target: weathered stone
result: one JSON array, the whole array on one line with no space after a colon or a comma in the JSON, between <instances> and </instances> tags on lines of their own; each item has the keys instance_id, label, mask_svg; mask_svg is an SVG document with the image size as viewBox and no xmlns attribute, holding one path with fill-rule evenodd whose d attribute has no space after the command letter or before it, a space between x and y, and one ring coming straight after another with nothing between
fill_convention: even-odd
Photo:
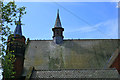
<instances>
[{"instance_id":1,"label":"weathered stone","mask_svg":"<svg viewBox=\"0 0 120 80\"><path fill-rule=\"evenodd\" d=\"M107 68L107 65L110 58L116 49L117 49L118 45L118 40L116 39L109 40L111 39L103 40L91 40L87 39L89 40L64 40L64 43L59 45L55 44L54 43L52 40L30 40L30 41L26 50L25 55L25 62L24 66L26 70L28 70L30 66L34 66L36 70L50 70L69 69L100 69Z\"/></svg>"}]
</instances>

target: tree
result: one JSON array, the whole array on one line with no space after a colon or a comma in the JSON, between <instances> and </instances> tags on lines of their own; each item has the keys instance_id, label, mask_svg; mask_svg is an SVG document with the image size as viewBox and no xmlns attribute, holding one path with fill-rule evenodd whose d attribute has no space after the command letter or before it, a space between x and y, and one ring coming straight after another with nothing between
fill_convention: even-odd
<instances>
[{"instance_id":1,"label":"tree","mask_svg":"<svg viewBox=\"0 0 120 80\"><path fill-rule=\"evenodd\" d=\"M14 78L15 71L13 71L14 67L13 63L15 62L15 55L11 54L15 52L13 51L9 51L6 49L7 43L7 37L12 33L10 29L11 26L14 26L18 24L17 21L18 17L22 17L25 13L26 14L25 8L24 6L19 8L17 6L15 3L15 1L9 2L7 4L2 1L0 1L0 52L2 63L3 72L4 78Z\"/></svg>"}]
</instances>

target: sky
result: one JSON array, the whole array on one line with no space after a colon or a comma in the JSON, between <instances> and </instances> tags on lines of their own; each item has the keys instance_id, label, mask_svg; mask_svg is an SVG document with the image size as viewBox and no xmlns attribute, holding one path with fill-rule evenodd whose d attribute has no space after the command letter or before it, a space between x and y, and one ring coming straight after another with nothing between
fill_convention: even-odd
<instances>
[{"instance_id":1,"label":"sky","mask_svg":"<svg viewBox=\"0 0 120 80\"><path fill-rule=\"evenodd\" d=\"M19 2L116 2L120 1L120 0L15 0L14 1ZM8 2L8 1L12 1L14 0L3 0L3 1Z\"/></svg>"},{"instance_id":2,"label":"sky","mask_svg":"<svg viewBox=\"0 0 120 80\"><path fill-rule=\"evenodd\" d=\"M34 39L38 40L43 39L47 40L48 39L52 39L53 34L52 29L54 26L57 15L57 9L59 9L60 18L62 25L62 26L64 29L64 38L67 39L117 39L118 37L118 13L117 2L16 2L16 3L18 6L19 7L25 6L27 14L22 17L22 23L26 25L23 25L22 28L23 34L26 38L30 38L30 40L34 40ZM11 29L13 32L15 28L15 26L14 25Z\"/></svg>"}]
</instances>

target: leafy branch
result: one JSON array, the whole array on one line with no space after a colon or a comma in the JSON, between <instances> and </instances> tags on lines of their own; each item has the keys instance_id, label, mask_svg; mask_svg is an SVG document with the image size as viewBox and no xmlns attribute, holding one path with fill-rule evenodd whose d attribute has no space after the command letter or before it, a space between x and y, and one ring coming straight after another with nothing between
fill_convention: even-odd
<instances>
[{"instance_id":1,"label":"leafy branch","mask_svg":"<svg viewBox=\"0 0 120 80\"><path fill-rule=\"evenodd\" d=\"M13 74L14 75L15 74L14 67L13 63L15 62L15 55L13 53L15 52L13 51L6 50L7 44L7 40L8 36L12 34L11 30L10 29L11 26L13 26L17 25L17 21L18 17L22 17L25 13L26 15L26 10L25 12L26 7L22 6L24 7L17 8L17 4L16 6L15 1L9 2L6 4L2 1L0 1L0 54L2 62L2 65L4 78L14 78Z\"/></svg>"}]
</instances>

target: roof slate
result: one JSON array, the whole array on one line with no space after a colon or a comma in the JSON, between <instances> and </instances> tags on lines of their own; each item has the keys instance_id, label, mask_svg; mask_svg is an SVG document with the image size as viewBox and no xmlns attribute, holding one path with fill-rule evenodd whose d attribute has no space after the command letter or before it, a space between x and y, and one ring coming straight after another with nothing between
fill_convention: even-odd
<instances>
[{"instance_id":1,"label":"roof slate","mask_svg":"<svg viewBox=\"0 0 120 80\"><path fill-rule=\"evenodd\" d=\"M31 78L36 78L34 79L43 78L119 78L119 75L116 69L82 69L84 70L80 69L81 70L78 69L76 70L65 70L51 71L41 71L37 70L33 71Z\"/></svg>"},{"instance_id":2,"label":"roof slate","mask_svg":"<svg viewBox=\"0 0 120 80\"><path fill-rule=\"evenodd\" d=\"M59 69L95 69L93 68L100 69L107 68L108 62L113 53L115 52L118 47L118 43L117 40L78 40L76 41L72 40L64 41L63 44L57 45L52 42L54 41L46 41L43 40L39 41L30 41L26 49L25 56L24 66L27 70L30 66L34 66L36 70L42 70Z\"/></svg>"}]
</instances>

